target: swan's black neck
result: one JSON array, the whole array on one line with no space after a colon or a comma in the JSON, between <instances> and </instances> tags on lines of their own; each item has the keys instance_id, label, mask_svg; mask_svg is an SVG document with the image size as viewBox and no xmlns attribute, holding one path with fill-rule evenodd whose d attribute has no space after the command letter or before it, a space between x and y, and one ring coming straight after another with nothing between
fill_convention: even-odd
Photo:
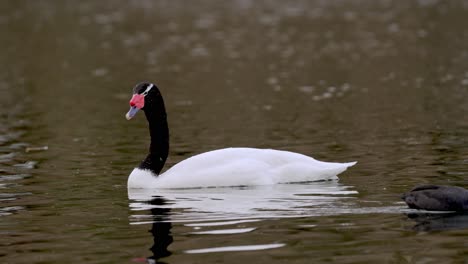
<instances>
[{"instance_id":1,"label":"swan's black neck","mask_svg":"<svg viewBox=\"0 0 468 264\"><path fill-rule=\"evenodd\" d=\"M149 153L139 166L140 169L147 169L152 171L155 175L159 175L163 167L168 156L169 148L169 132L166 112L163 99L160 93L156 89L146 96L144 110L149 126L151 141Z\"/></svg>"}]
</instances>

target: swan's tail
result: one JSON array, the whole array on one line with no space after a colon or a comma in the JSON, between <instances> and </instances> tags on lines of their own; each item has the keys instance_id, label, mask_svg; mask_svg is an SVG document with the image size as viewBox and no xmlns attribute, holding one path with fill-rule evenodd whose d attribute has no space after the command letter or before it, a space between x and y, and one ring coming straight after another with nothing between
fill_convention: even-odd
<instances>
[{"instance_id":1,"label":"swan's tail","mask_svg":"<svg viewBox=\"0 0 468 264\"><path fill-rule=\"evenodd\" d=\"M342 164L346 166L346 168L356 165L354 164L357 164L357 161L353 161L353 162L344 163Z\"/></svg>"},{"instance_id":2,"label":"swan's tail","mask_svg":"<svg viewBox=\"0 0 468 264\"><path fill-rule=\"evenodd\" d=\"M356 164L356 162L342 163L324 162L315 163L312 167L310 164L289 164L281 167L281 169L277 170L278 175L277 182L283 183L302 182L307 182L329 180L336 180L338 179L337 175L343 172L348 168Z\"/></svg>"},{"instance_id":3,"label":"swan's tail","mask_svg":"<svg viewBox=\"0 0 468 264\"><path fill-rule=\"evenodd\" d=\"M348 168L355 165L357 163L355 160L354 162L342 163L329 163L329 166L324 167L323 169L323 173L325 177L327 176L331 178L331 177L335 177L335 179L337 175L347 170L347 168Z\"/></svg>"}]
</instances>

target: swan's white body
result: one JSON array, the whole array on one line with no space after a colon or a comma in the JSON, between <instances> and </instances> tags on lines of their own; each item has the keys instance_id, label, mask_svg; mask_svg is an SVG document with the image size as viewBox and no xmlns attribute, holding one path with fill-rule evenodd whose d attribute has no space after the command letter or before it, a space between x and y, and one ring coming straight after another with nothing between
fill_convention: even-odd
<instances>
[{"instance_id":1,"label":"swan's white body","mask_svg":"<svg viewBox=\"0 0 468 264\"><path fill-rule=\"evenodd\" d=\"M291 152L268 149L242 148L226 148L203 153L189 158L175 165L164 173L158 176L154 175L151 171L134 168L128 179L128 188L187 188L233 186L266 185L281 183L304 182L339 179L336 176L357 162L341 163L322 162L301 154Z\"/></svg>"}]
</instances>

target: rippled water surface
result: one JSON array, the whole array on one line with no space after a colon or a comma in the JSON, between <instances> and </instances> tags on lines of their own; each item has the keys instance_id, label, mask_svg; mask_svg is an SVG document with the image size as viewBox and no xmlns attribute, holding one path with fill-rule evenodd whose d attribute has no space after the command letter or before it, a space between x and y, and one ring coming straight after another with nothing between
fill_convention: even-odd
<instances>
[{"instance_id":1,"label":"rippled water surface","mask_svg":"<svg viewBox=\"0 0 468 264\"><path fill-rule=\"evenodd\" d=\"M418 183L450 184L468 187L468 47L468 2L427 0L409 1L372 0L366 1L217 1L0 1L0 106L0 263L7 263L229 263L465 263L468 256L468 223L466 215L426 214L408 209L400 200L400 194ZM149 138L144 117L140 113L132 122L124 119L133 85L143 80L156 82L165 97L171 133L171 150L166 168L196 153L231 146L246 146L294 151L327 161L347 162L357 160L358 164L342 174L339 181L252 187L163 190L127 190L126 181L129 173L146 154Z\"/></svg>"}]
</instances>

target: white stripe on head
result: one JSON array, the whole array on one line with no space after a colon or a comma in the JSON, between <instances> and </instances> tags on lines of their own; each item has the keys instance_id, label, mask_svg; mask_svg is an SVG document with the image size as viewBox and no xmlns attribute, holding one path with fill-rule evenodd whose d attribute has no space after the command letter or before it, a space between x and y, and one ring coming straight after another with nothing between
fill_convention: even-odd
<instances>
[{"instance_id":1,"label":"white stripe on head","mask_svg":"<svg viewBox=\"0 0 468 264\"><path fill-rule=\"evenodd\" d=\"M140 93L144 96L146 96L149 92L154 86L153 84L149 84L146 89L143 93Z\"/></svg>"}]
</instances>

